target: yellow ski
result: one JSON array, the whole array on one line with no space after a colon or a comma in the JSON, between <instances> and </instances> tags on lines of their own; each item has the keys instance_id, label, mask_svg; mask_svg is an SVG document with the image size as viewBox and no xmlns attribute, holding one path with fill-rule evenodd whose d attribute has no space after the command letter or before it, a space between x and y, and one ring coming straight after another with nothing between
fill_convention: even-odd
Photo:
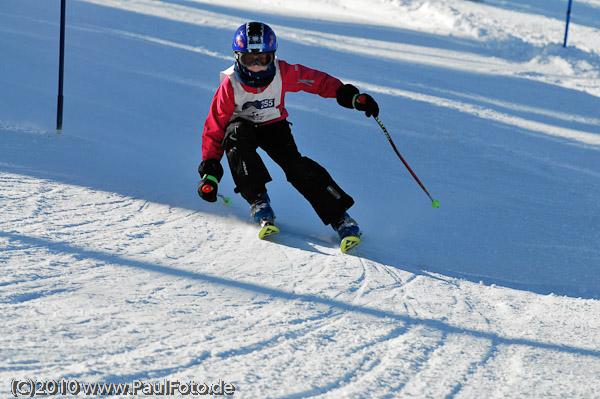
<instances>
[{"instance_id":1,"label":"yellow ski","mask_svg":"<svg viewBox=\"0 0 600 399\"><path fill-rule=\"evenodd\" d=\"M271 236L279 233L280 232L279 228L274 225L272 225L268 224L261 228L259 232L259 239L264 239Z\"/></svg>"},{"instance_id":2,"label":"yellow ski","mask_svg":"<svg viewBox=\"0 0 600 399\"><path fill-rule=\"evenodd\" d=\"M344 238L343 238L341 242L340 249L341 247L341 252L345 254L357 246L361 243L361 238L354 236L348 236Z\"/></svg>"}]
</instances>

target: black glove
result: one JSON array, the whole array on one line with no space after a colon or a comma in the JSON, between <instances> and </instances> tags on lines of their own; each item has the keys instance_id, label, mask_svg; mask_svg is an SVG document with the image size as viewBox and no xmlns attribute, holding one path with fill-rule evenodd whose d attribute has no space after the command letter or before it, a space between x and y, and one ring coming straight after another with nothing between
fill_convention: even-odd
<instances>
[{"instance_id":1,"label":"black glove","mask_svg":"<svg viewBox=\"0 0 600 399\"><path fill-rule=\"evenodd\" d=\"M375 117L377 117L379 113L379 109L378 105L374 99L370 95L363 93L354 96L353 100L353 104L354 108L360 111L364 111L367 118L372 115Z\"/></svg>"},{"instance_id":2,"label":"black glove","mask_svg":"<svg viewBox=\"0 0 600 399\"><path fill-rule=\"evenodd\" d=\"M223 175L223 170L220 162L214 159L209 159L202 161L198 168L198 171L203 179L198 184L197 191L201 198L209 202L216 202L217 200L218 184Z\"/></svg>"},{"instance_id":3,"label":"black glove","mask_svg":"<svg viewBox=\"0 0 600 399\"><path fill-rule=\"evenodd\" d=\"M368 118L372 115L377 117L379 113L379 109L378 105L370 95L363 93L361 94L357 88L350 84L344 84L337 89L336 98L339 104L347 108L353 108L364 112Z\"/></svg>"}]
</instances>

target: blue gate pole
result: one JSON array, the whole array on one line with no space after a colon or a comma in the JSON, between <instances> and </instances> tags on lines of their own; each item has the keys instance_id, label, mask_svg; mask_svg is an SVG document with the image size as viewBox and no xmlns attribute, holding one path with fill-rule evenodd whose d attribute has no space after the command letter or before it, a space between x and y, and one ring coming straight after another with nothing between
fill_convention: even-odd
<instances>
[{"instance_id":1,"label":"blue gate pole","mask_svg":"<svg viewBox=\"0 0 600 399\"><path fill-rule=\"evenodd\" d=\"M572 4L572 0L569 0L568 5L567 15L566 20L566 25L564 39L563 47L566 47L567 41L568 28L569 26L571 11Z\"/></svg>"},{"instance_id":2,"label":"blue gate pole","mask_svg":"<svg viewBox=\"0 0 600 399\"><path fill-rule=\"evenodd\" d=\"M65 30L65 6L66 0L61 0L61 8L60 31L60 43L59 66L59 83L58 92L57 115L57 121L56 132L60 134L62 130L63 118L63 86L64 64L64 52Z\"/></svg>"}]
</instances>

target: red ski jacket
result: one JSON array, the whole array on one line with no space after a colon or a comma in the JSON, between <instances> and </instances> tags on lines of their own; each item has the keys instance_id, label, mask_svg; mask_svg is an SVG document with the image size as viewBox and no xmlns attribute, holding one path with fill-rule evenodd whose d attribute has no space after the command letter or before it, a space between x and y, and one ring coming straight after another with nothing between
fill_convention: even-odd
<instances>
[{"instance_id":1,"label":"red ski jacket","mask_svg":"<svg viewBox=\"0 0 600 399\"><path fill-rule=\"evenodd\" d=\"M323 72L297 64L292 65L282 60L275 59L277 73L274 80L269 86L262 88L254 88L243 85L237 80L231 68L221 73L222 81L213 98L208 115L205 122L202 140L202 160L212 159L221 160L224 151L222 146L226 127L233 118L242 117L251 120L253 111L261 112L270 107L271 109L264 113L267 119L255 123L262 125L285 119L289 116L284 104L285 93L303 91L319 95L325 98L335 98L337 90L343 84L340 80ZM270 90L270 94L275 98L265 99L265 93Z\"/></svg>"}]
</instances>

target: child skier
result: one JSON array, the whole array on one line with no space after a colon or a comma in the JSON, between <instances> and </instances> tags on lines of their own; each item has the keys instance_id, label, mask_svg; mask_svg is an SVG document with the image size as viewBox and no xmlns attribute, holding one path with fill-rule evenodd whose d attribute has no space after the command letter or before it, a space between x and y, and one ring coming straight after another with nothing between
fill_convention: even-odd
<instances>
[{"instance_id":1,"label":"child skier","mask_svg":"<svg viewBox=\"0 0 600 399\"><path fill-rule=\"evenodd\" d=\"M233 45L235 64L220 74L221 82L214 96L205 124L202 139L202 161L198 168L201 178L198 187L198 194L206 201L213 202L217 200L218 184L224 173L220 161L225 152L236 189L250 205L251 216L261 227L260 238L279 232L273 223L275 217L266 188L266 183L272 180L262 160L257 152L259 146L284 170L287 179L309 202L325 225L330 225L339 234L344 252L360 242L358 225L346 212L355 201L339 187L325 169L313 160L300 155L292 135L284 102L286 92L306 91L327 98L336 98L338 103L345 107L364 111L367 117L379 115L378 105L370 95L360 92L357 88L323 72L300 65L292 65L276 57L277 43L275 33L268 25L258 22L249 22L239 27L234 34Z\"/></svg>"}]
</instances>

